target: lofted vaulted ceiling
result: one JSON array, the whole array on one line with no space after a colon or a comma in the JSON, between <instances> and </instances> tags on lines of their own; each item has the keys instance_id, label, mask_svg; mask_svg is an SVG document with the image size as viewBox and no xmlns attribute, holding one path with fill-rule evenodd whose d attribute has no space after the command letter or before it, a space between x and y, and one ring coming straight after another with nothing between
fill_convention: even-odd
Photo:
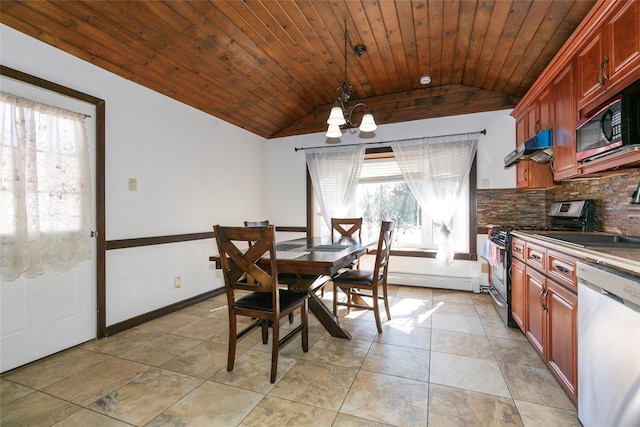
<instances>
[{"instance_id":1,"label":"lofted vaulted ceiling","mask_svg":"<svg viewBox=\"0 0 640 427\"><path fill-rule=\"evenodd\" d=\"M347 78L375 116L378 125L514 107L595 3L587 0L458 0L436 1L426 0L246 1L153 1L1 1L0 22L6 25L114 73L261 136L269 138L324 131L337 86L344 80L344 36L345 20L352 44L364 44L368 51L359 58L348 48ZM433 79L430 85L421 85L418 79L425 74Z\"/></svg>"}]
</instances>

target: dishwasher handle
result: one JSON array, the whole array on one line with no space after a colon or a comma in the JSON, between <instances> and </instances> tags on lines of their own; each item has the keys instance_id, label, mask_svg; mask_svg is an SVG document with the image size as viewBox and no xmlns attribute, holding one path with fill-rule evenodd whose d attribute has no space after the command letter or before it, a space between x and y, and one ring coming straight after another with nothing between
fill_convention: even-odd
<instances>
[{"instance_id":1,"label":"dishwasher handle","mask_svg":"<svg viewBox=\"0 0 640 427\"><path fill-rule=\"evenodd\" d=\"M605 265L588 262L579 261L577 264L577 275L578 283L582 285L587 286L596 292L630 308L636 311L640 312L640 276Z\"/></svg>"},{"instance_id":2,"label":"dishwasher handle","mask_svg":"<svg viewBox=\"0 0 640 427\"><path fill-rule=\"evenodd\" d=\"M601 294L610 298L614 300L619 303L624 304L624 300L618 296L601 288L599 289Z\"/></svg>"}]
</instances>

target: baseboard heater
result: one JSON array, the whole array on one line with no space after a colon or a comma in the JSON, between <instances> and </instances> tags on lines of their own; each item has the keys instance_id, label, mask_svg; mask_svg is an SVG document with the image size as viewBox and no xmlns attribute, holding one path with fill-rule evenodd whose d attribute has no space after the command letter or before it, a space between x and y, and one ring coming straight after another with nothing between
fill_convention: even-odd
<instances>
[{"instance_id":1,"label":"baseboard heater","mask_svg":"<svg viewBox=\"0 0 640 427\"><path fill-rule=\"evenodd\" d=\"M439 275L424 275L412 273L392 272L388 272L388 284L422 287L443 289L467 291L478 293L480 292L480 282L478 278L468 277L443 276Z\"/></svg>"}]
</instances>

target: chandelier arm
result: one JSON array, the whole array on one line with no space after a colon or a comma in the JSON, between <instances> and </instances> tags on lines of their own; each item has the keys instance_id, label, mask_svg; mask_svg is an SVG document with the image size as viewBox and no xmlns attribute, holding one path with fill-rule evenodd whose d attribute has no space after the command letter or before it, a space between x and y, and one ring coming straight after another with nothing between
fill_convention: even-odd
<instances>
[{"instance_id":1,"label":"chandelier arm","mask_svg":"<svg viewBox=\"0 0 640 427\"><path fill-rule=\"evenodd\" d=\"M360 125L360 121L358 122L353 122L352 120L352 116L356 109L362 108L363 110L363 116L368 110L367 106L363 103L359 102L349 109L348 113L345 117L347 123L343 126L349 125L351 127L357 127Z\"/></svg>"}]
</instances>

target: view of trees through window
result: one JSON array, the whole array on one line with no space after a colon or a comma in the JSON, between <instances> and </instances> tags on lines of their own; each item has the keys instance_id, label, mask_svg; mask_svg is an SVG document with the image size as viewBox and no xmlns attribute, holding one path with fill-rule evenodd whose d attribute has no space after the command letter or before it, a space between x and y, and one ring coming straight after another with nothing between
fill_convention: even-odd
<instances>
[{"instance_id":1,"label":"view of trees through window","mask_svg":"<svg viewBox=\"0 0 640 427\"><path fill-rule=\"evenodd\" d=\"M393 220L395 224L394 237L394 247L399 248L437 248L440 236L437 232L440 227L439 223L434 222L422 209L404 181L394 157L365 159L356 193L356 197L352 204L349 216L363 217L363 224L362 233L364 241L375 241L378 237L381 220ZM452 242L456 251L468 252L468 186L460 197L460 207L453 220Z\"/></svg>"},{"instance_id":2,"label":"view of trees through window","mask_svg":"<svg viewBox=\"0 0 640 427\"><path fill-rule=\"evenodd\" d=\"M412 241L419 244L421 232L421 208L405 183L401 182L391 182L389 183L363 183L358 186L357 195L357 201L358 211L362 212L363 222L363 236L368 241L373 241L377 238L381 219L388 219L393 220L395 224L395 241Z\"/></svg>"}]
</instances>

